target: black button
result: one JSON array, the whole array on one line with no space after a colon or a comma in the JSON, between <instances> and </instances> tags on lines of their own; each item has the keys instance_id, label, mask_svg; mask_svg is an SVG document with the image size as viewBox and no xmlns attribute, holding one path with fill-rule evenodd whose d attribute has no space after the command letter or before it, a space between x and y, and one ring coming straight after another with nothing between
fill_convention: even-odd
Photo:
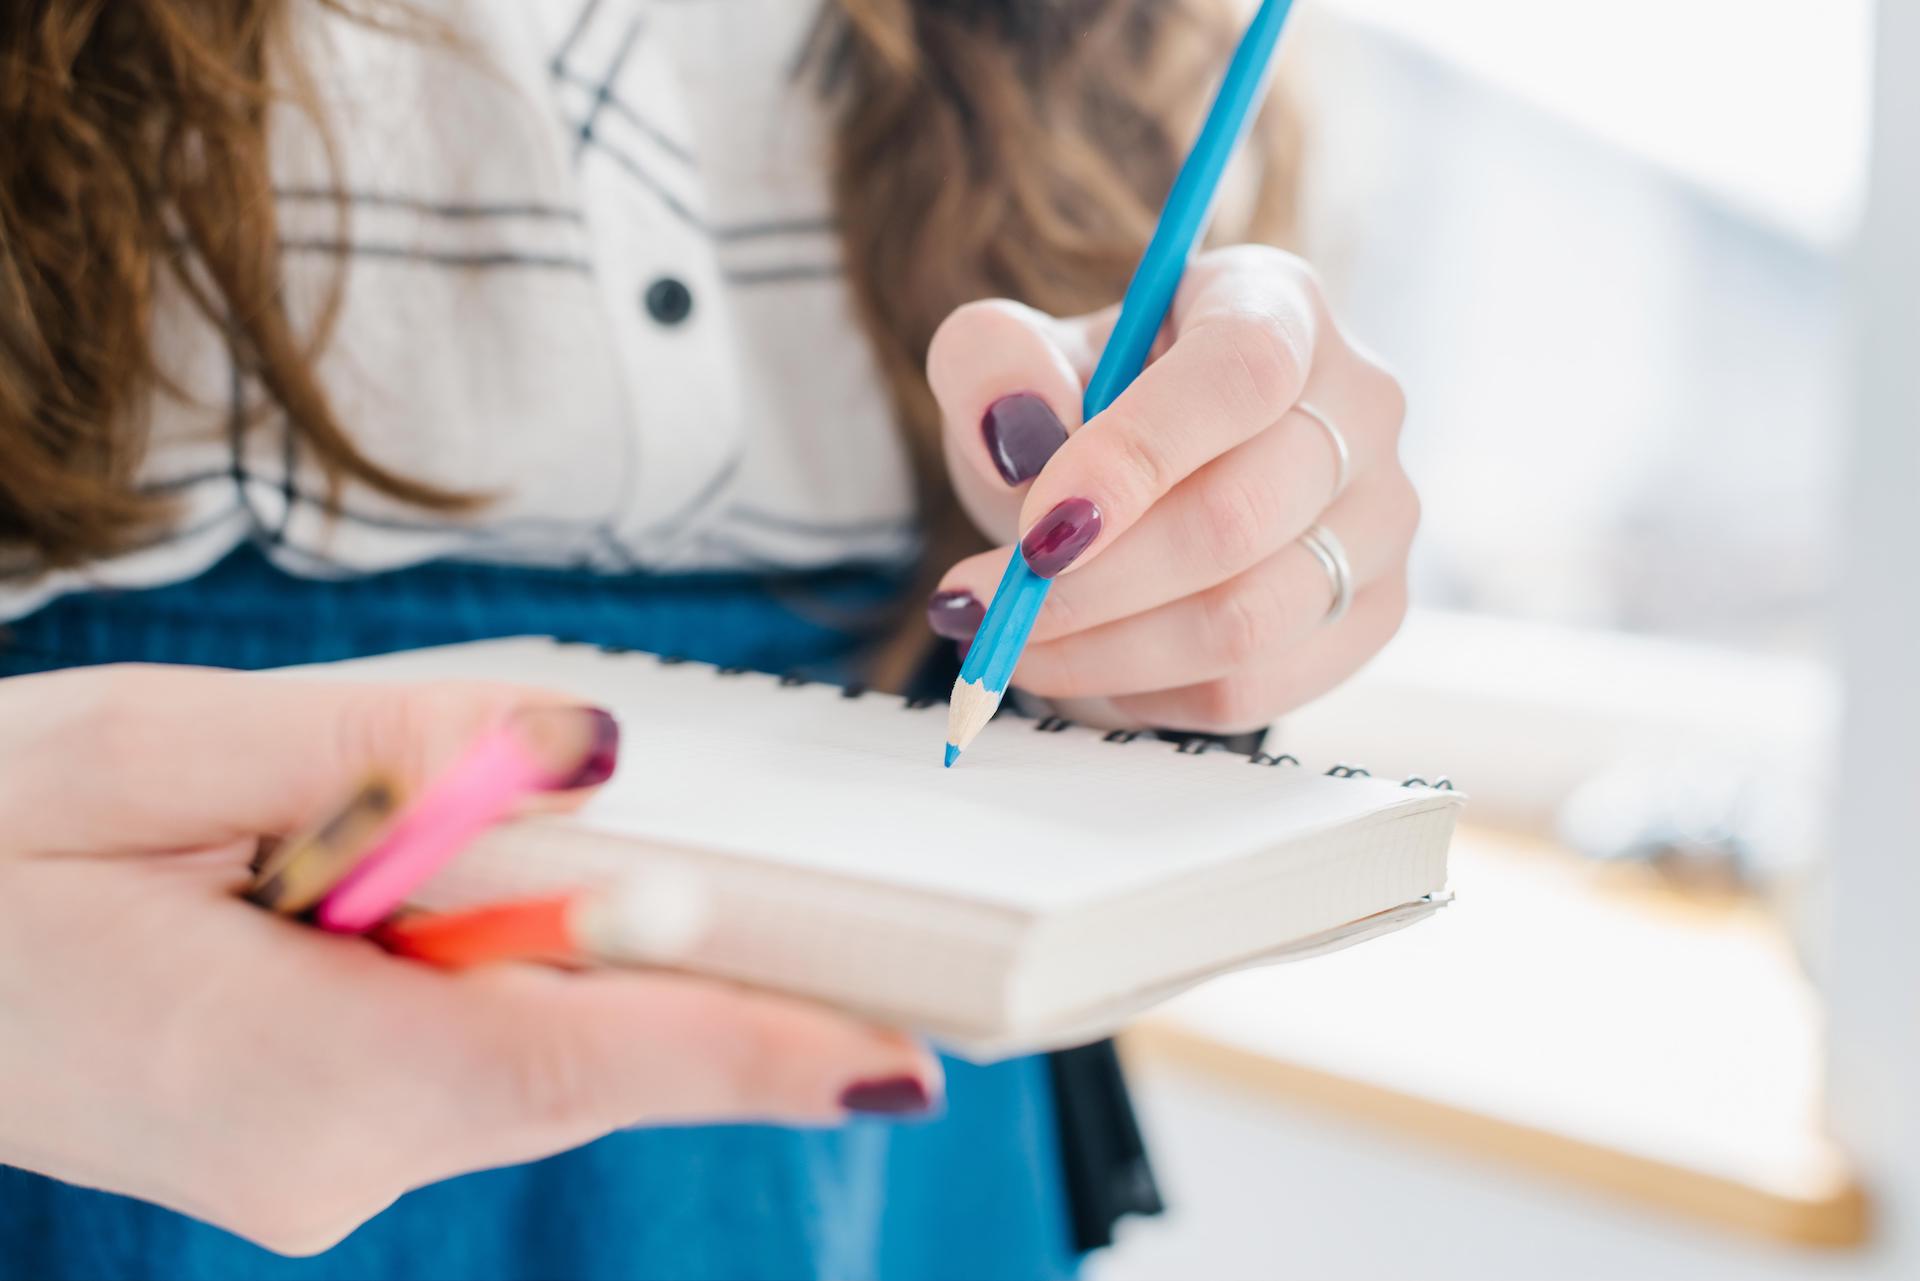
<instances>
[{"instance_id":1,"label":"black button","mask_svg":"<svg viewBox=\"0 0 1920 1281\"><path fill-rule=\"evenodd\" d=\"M645 305L650 315L660 324L671 326L685 322L693 308L693 297L687 286L675 277L661 277L648 287L645 294Z\"/></svg>"}]
</instances>

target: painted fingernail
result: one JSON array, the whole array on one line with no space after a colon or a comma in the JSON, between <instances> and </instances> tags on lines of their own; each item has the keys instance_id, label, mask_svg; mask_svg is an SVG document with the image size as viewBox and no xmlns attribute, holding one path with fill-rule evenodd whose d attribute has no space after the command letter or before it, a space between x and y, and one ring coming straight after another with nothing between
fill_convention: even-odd
<instances>
[{"instance_id":1,"label":"painted fingernail","mask_svg":"<svg viewBox=\"0 0 1920 1281\"><path fill-rule=\"evenodd\" d=\"M617 764L620 741L619 723L612 714L601 708L582 708L590 721L590 745L576 772L561 783L560 790L576 790L600 785L612 777Z\"/></svg>"},{"instance_id":2,"label":"painted fingernail","mask_svg":"<svg viewBox=\"0 0 1920 1281\"><path fill-rule=\"evenodd\" d=\"M1043 578L1052 578L1068 568L1098 537L1102 526L1101 512L1094 503L1083 498L1073 498L1061 502L1031 528L1021 542L1021 552L1033 572Z\"/></svg>"},{"instance_id":3,"label":"painted fingernail","mask_svg":"<svg viewBox=\"0 0 1920 1281\"><path fill-rule=\"evenodd\" d=\"M842 1107L853 1112L877 1115L906 1115L926 1113L932 1109L932 1099L925 1085L915 1077L902 1076L874 1081L854 1083L842 1093L839 1101Z\"/></svg>"},{"instance_id":4,"label":"painted fingernail","mask_svg":"<svg viewBox=\"0 0 1920 1281\"><path fill-rule=\"evenodd\" d=\"M988 408L982 420L982 432L990 456L1007 485L1018 486L1037 476L1047 462L1069 437L1065 426L1044 400L1030 393L1017 393L1001 398Z\"/></svg>"},{"instance_id":5,"label":"painted fingernail","mask_svg":"<svg viewBox=\"0 0 1920 1281\"><path fill-rule=\"evenodd\" d=\"M930 598L927 613L930 628L937 635L946 639L964 642L972 639L984 618L985 607L970 591L938 591Z\"/></svg>"}]
</instances>

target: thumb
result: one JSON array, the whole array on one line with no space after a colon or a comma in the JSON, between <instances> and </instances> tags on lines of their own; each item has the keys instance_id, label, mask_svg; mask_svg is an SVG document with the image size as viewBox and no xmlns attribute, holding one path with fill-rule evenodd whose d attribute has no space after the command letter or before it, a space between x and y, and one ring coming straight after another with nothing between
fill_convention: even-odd
<instances>
[{"instance_id":1,"label":"thumb","mask_svg":"<svg viewBox=\"0 0 1920 1281\"><path fill-rule=\"evenodd\" d=\"M1058 320L1016 302L992 300L968 304L953 312L935 334L928 353L928 378L943 418L943 444L949 472L961 502L983 534L998 543L1014 538L1024 490L1052 455L1080 425L1083 388L1096 354L1095 337L1111 324L1111 312L1090 318Z\"/></svg>"},{"instance_id":2,"label":"thumb","mask_svg":"<svg viewBox=\"0 0 1920 1281\"><path fill-rule=\"evenodd\" d=\"M0 732L0 759L19 760L0 787L31 802L10 806L0 794L0 812L25 816L24 830L10 831L8 845L31 852L88 854L201 849L289 832L321 817L375 770L390 774L404 787L415 788L450 763L478 732L519 707L567 704L563 696L510 686L474 683L364 684L185 668L128 666L71 671L9 680L9 709L18 712Z\"/></svg>"}]
</instances>

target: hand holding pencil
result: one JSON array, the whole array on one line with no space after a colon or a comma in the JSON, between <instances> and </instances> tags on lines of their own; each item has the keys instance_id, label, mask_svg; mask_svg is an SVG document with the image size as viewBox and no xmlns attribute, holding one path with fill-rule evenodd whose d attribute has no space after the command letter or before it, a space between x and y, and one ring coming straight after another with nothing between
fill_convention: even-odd
<instances>
[{"instance_id":1,"label":"hand holding pencil","mask_svg":"<svg viewBox=\"0 0 1920 1281\"><path fill-rule=\"evenodd\" d=\"M994 708L1017 663L1017 684L1082 721L1220 733L1252 731L1341 682L1382 647L1404 617L1406 565L1419 505L1397 455L1405 402L1396 380L1337 327L1311 269L1283 251L1254 244L1189 256L1206 224L1212 193L1259 94L1288 4L1267 0L1249 31L1122 308L1060 319L1005 300L970 304L954 313L933 340L927 371L945 421L945 452L958 497L981 530L1003 545L950 568L928 609L934 632L969 645L955 701L949 759Z\"/></svg>"}]
</instances>

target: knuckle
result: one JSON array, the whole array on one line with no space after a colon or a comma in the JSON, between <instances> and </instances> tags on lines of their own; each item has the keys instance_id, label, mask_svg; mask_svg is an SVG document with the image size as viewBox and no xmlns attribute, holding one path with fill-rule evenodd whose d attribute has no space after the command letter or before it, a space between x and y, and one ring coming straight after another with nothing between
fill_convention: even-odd
<instances>
[{"instance_id":1,"label":"knuckle","mask_svg":"<svg viewBox=\"0 0 1920 1281\"><path fill-rule=\"evenodd\" d=\"M1271 593L1248 585L1235 584L1216 593L1209 612L1207 631L1209 646L1216 658L1231 668L1239 668L1253 661L1275 634L1278 618Z\"/></svg>"},{"instance_id":2,"label":"knuckle","mask_svg":"<svg viewBox=\"0 0 1920 1281\"><path fill-rule=\"evenodd\" d=\"M1131 418L1109 418L1101 433L1102 448L1091 462L1090 484L1093 492L1131 512L1143 511L1157 497L1170 489L1177 478L1149 425Z\"/></svg>"},{"instance_id":3,"label":"knuckle","mask_svg":"<svg viewBox=\"0 0 1920 1281\"><path fill-rule=\"evenodd\" d=\"M1277 499L1262 477L1244 479L1222 487L1202 508L1197 544L1214 567L1230 572L1236 572L1256 562L1266 549L1269 530L1275 522Z\"/></svg>"},{"instance_id":4,"label":"knuckle","mask_svg":"<svg viewBox=\"0 0 1920 1281\"><path fill-rule=\"evenodd\" d=\"M1242 310L1217 318L1206 325L1220 348L1220 366L1226 392L1235 401L1257 415L1276 420L1296 398L1305 378L1307 362L1300 336L1282 315L1265 310Z\"/></svg>"}]
</instances>

